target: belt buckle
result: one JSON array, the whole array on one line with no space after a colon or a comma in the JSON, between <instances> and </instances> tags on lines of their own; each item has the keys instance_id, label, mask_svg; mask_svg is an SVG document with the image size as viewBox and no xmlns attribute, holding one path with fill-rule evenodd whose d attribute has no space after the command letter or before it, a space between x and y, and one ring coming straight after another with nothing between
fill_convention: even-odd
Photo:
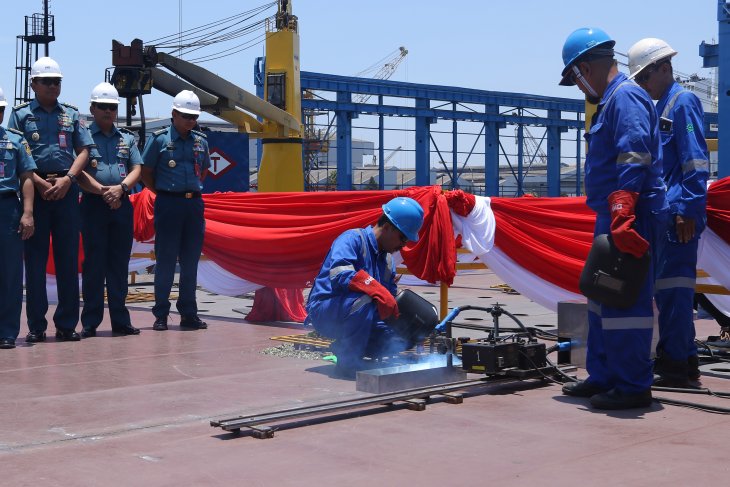
<instances>
[{"instance_id":1,"label":"belt buckle","mask_svg":"<svg viewBox=\"0 0 730 487\"><path fill-rule=\"evenodd\" d=\"M59 175L59 173L49 173L46 175L46 179L57 178Z\"/></svg>"},{"instance_id":2,"label":"belt buckle","mask_svg":"<svg viewBox=\"0 0 730 487\"><path fill-rule=\"evenodd\" d=\"M185 198L187 199L191 199L193 197L193 193L191 192L186 192L185 194Z\"/></svg>"}]
</instances>

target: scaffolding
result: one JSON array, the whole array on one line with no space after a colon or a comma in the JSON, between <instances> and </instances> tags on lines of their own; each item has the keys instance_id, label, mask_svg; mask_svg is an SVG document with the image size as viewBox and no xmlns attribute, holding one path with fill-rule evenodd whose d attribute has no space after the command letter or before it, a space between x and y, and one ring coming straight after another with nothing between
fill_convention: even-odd
<instances>
[{"instance_id":1,"label":"scaffolding","mask_svg":"<svg viewBox=\"0 0 730 487\"><path fill-rule=\"evenodd\" d=\"M50 0L43 0L43 13L35 13L30 16L25 16L25 26L24 35L17 36L16 43L15 104L27 102L32 99L30 87L30 72L32 63L39 58L40 47L44 46L44 56L49 56L49 44L55 40L55 26L54 16L49 14Z\"/></svg>"}]
</instances>

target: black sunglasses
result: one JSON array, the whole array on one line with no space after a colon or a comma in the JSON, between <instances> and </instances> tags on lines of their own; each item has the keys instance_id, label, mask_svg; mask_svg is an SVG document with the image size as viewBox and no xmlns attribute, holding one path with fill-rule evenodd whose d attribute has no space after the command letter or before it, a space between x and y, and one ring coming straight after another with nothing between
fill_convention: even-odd
<instances>
[{"instance_id":1,"label":"black sunglasses","mask_svg":"<svg viewBox=\"0 0 730 487\"><path fill-rule=\"evenodd\" d=\"M637 84L642 84L646 82L648 80L655 70L651 67L649 67L642 72L634 78Z\"/></svg>"},{"instance_id":2,"label":"black sunglasses","mask_svg":"<svg viewBox=\"0 0 730 487\"><path fill-rule=\"evenodd\" d=\"M197 120L199 116L200 115L184 113L180 112L180 114L183 119L190 120Z\"/></svg>"},{"instance_id":3,"label":"black sunglasses","mask_svg":"<svg viewBox=\"0 0 730 487\"><path fill-rule=\"evenodd\" d=\"M45 86L60 86L62 79L60 78L56 78L46 77L44 78L38 78L37 81L41 84Z\"/></svg>"},{"instance_id":4,"label":"black sunglasses","mask_svg":"<svg viewBox=\"0 0 730 487\"><path fill-rule=\"evenodd\" d=\"M110 111L117 111L118 109L118 104L108 103L95 103L95 107L103 111L109 110Z\"/></svg>"}]
</instances>

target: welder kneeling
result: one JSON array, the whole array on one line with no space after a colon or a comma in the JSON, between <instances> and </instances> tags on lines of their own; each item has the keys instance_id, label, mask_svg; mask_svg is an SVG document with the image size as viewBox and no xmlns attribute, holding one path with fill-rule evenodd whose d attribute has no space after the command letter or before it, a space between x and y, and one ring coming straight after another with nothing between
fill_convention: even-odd
<instances>
[{"instance_id":1,"label":"welder kneeling","mask_svg":"<svg viewBox=\"0 0 730 487\"><path fill-rule=\"evenodd\" d=\"M399 352L410 346L407 339L395 332L385 321L400 316L395 296L397 290L395 268L391 254L400 251L408 241L416 241L423 222L424 211L415 200L405 197L398 197L383 205L383 213L374 227L347 230L336 239L324 261L308 299L306 323L312 324L318 333L334 340L332 351L337 357L337 374L344 377L354 377L355 372L363 367L363 357L377 357Z\"/></svg>"}]
</instances>

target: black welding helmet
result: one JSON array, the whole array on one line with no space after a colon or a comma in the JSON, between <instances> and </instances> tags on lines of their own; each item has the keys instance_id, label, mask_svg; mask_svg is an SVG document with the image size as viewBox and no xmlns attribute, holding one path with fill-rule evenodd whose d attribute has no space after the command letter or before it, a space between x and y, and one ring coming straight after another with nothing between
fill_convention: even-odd
<instances>
[{"instance_id":1,"label":"black welding helmet","mask_svg":"<svg viewBox=\"0 0 730 487\"><path fill-rule=\"evenodd\" d=\"M651 257L649 250L640 258L636 258L630 254L620 252L614 245L610 236L606 234L602 234L595 237L590 251L581 274L579 284L580 291L588 298L604 305L622 309L629 308L637 301L649 270Z\"/></svg>"},{"instance_id":2,"label":"black welding helmet","mask_svg":"<svg viewBox=\"0 0 730 487\"><path fill-rule=\"evenodd\" d=\"M431 333L439 322L439 318L438 313L434 305L409 289L404 289L396 296L399 312L399 317L386 320L386 324L393 329L396 334L405 339L408 349L421 341Z\"/></svg>"}]
</instances>

